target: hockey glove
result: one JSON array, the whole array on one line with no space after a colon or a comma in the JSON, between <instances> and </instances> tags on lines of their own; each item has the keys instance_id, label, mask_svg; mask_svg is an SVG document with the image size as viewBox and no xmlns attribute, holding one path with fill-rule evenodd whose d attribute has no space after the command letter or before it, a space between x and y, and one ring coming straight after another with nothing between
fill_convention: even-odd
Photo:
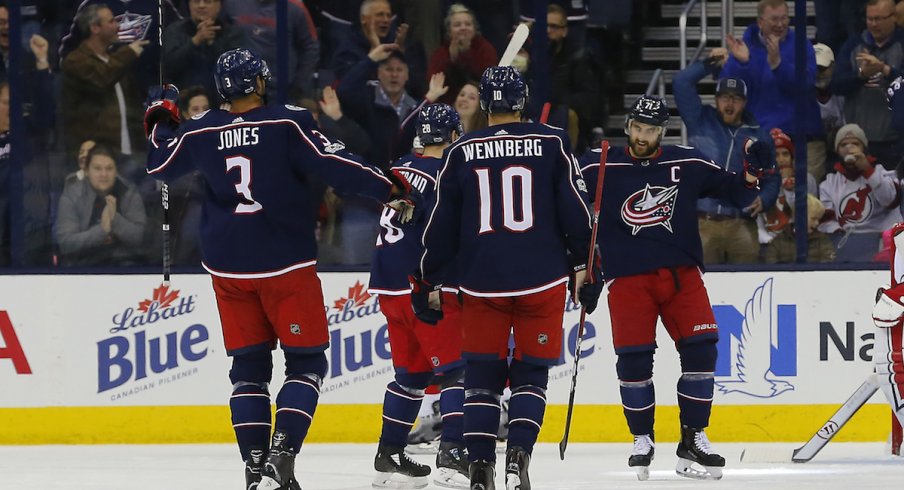
<instances>
[{"instance_id":1,"label":"hockey glove","mask_svg":"<svg viewBox=\"0 0 904 490\"><path fill-rule=\"evenodd\" d=\"M744 171L755 177L760 178L767 174L772 173L775 167L775 159L772 146L764 141L755 141L751 139L747 139L745 143L745 154Z\"/></svg>"},{"instance_id":2,"label":"hockey glove","mask_svg":"<svg viewBox=\"0 0 904 490\"><path fill-rule=\"evenodd\" d=\"M606 282L603 279L601 268L601 262L598 250L595 255L594 264L589 274L579 274L586 269L586 264L579 264L574 267L569 277L568 289L572 296L572 301L579 303L583 306L588 314L592 313L597 307L599 298ZM584 280L577 295L575 295L576 283L579 275Z\"/></svg>"},{"instance_id":3,"label":"hockey glove","mask_svg":"<svg viewBox=\"0 0 904 490\"><path fill-rule=\"evenodd\" d=\"M144 126L145 134L149 137L155 126L160 123L165 123L174 129L178 126L181 121L180 112L177 103L179 96L179 89L174 85L170 84L151 86L148 91L148 97L146 103L146 111L144 117Z\"/></svg>"},{"instance_id":4,"label":"hockey glove","mask_svg":"<svg viewBox=\"0 0 904 490\"><path fill-rule=\"evenodd\" d=\"M392 169L389 175L396 191L393 195L398 197L385 205L397 211L397 219L400 224L415 223L420 222L424 214L425 203L425 199L418 189L412 186L403 173L396 169Z\"/></svg>"},{"instance_id":5,"label":"hockey glove","mask_svg":"<svg viewBox=\"0 0 904 490\"><path fill-rule=\"evenodd\" d=\"M440 287L431 285L422 279L419 271L409 276L409 281L412 287L411 298L412 307L416 317L423 322L432 325L436 325L439 321L443 319L442 304L442 297ZM430 295L434 292L438 293L438 304L430 305Z\"/></svg>"},{"instance_id":6,"label":"hockey glove","mask_svg":"<svg viewBox=\"0 0 904 490\"><path fill-rule=\"evenodd\" d=\"M893 290L888 290L880 288L877 294L877 301L872 312L872 316L876 327L883 328L890 328L896 326L904 314L904 305L902 305L902 298L899 290L897 293Z\"/></svg>"}]
</instances>

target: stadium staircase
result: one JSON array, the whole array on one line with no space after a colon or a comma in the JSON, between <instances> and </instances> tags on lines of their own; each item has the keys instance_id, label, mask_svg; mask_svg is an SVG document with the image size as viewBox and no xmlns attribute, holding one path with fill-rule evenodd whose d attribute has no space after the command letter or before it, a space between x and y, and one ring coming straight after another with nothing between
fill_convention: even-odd
<instances>
[{"instance_id":1,"label":"stadium staircase","mask_svg":"<svg viewBox=\"0 0 904 490\"><path fill-rule=\"evenodd\" d=\"M650 24L644 31L644 43L641 49L641 60L626 72L626 82L622 108L611 107L605 130L606 137L613 144L624 144L625 140L623 130L625 109L647 89L656 69L661 69L664 77L666 98L672 115L664 141L667 145L681 143L681 123L672 93L671 84L673 77L680 69L680 35L679 20L687 2L678 0L662 0L660 16L651 15ZM706 4L707 20L707 43L700 57L707 56L710 49L721 46L722 6L720 0L708 0ZM740 38L748 25L756 22L756 1L733 1L734 24L733 29L734 36ZM701 28L700 1L689 12L687 23L687 58L689 63L700 42ZM699 88L704 104L712 104L714 100L715 81L709 76L700 83ZM808 28L808 38L813 39L815 32L814 8L812 0L807 2ZM793 22L794 2L788 1L789 9ZM654 88L654 94L658 93L658 88Z\"/></svg>"}]
</instances>

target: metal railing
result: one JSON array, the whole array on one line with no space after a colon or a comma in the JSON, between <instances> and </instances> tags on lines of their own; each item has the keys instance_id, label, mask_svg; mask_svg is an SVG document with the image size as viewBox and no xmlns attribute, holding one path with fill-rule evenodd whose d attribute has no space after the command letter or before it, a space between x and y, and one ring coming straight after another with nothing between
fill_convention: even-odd
<instances>
[{"instance_id":1,"label":"metal railing","mask_svg":"<svg viewBox=\"0 0 904 490\"><path fill-rule=\"evenodd\" d=\"M651 95L654 90L658 88L658 95L664 99L666 94L665 85L665 78L664 73L662 69L656 69L652 76L650 81L645 91L645 95Z\"/></svg>"},{"instance_id":2,"label":"metal railing","mask_svg":"<svg viewBox=\"0 0 904 490\"><path fill-rule=\"evenodd\" d=\"M708 39L707 32L707 4L706 0L700 0L700 37L698 45L694 53L689 62L687 58L687 21L691 11L698 2L698 0L689 0L679 18L680 67L682 70L690 63L692 63L698 59L706 45ZM688 140L686 127L682 120L681 129L681 138L682 144L686 145ZM731 0L722 0L722 13L724 14L726 9L725 4L731 3ZM723 30L726 22L723 16Z\"/></svg>"}]
</instances>

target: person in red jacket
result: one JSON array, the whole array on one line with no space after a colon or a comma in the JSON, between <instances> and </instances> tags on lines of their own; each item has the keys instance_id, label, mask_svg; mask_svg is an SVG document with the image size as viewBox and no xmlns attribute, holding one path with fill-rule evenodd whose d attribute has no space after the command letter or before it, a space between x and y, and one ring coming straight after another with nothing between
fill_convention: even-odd
<instances>
[{"instance_id":1,"label":"person in red jacket","mask_svg":"<svg viewBox=\"0 0 904 490\"><path fill-rule=\"evenodd\" d=\"M432 54L429 61L427 73L428 81L435 73L444 73L450 90L437 101L453 105L456 96L467 80L479 80L486 68L497 65L498 59L496 49L480 33L473 11L461 4L457 3L450 7L445 19L446 39Z\"/></svg>"}]
</instances>

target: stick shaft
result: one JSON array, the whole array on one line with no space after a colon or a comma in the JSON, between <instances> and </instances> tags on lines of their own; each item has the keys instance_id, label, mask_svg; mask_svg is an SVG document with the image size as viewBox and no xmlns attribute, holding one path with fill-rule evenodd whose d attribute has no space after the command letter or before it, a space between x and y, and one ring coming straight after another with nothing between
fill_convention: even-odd
<instances>
[{"instance_id":1,"label":"stick shaft","mask_svg":"<svg viewBox=\"0 0 904 490\"><path fill-rule=\"evenodd\" d=\"M162 221L162 255L164 284L168 285L170 282L170 270L171 260L170 253L171 249L170 244L169 205L169 190L167 182L161 182L161 205L163 210ZM164 57L163 40L164 12L164 0L158 0L158 44L159 52L158 79L159 85L163 86L164 78L164 65L165 61Z\"/></svg>"},{"instance_id":2,"label":"stick shaft","mask_svg":"<svg viewBox=\"0 0 904 490\"><path fill-rule=\"evenodd\" d=\"M586 267L590 278L593 280L592 269L594 262L601 204L602 192L606 162L609 146L608 141L604 140L601 144L601 154L595 193L593 213L592 231ZM579 363L581 356L581 345L585 326L586 310L582 305L580 314L579 329L576 344L571 385L569 397L564 435L559 444L560 459L564 460L564 454L567 446L573 412Z\"/></svg>"}]
</instances>

